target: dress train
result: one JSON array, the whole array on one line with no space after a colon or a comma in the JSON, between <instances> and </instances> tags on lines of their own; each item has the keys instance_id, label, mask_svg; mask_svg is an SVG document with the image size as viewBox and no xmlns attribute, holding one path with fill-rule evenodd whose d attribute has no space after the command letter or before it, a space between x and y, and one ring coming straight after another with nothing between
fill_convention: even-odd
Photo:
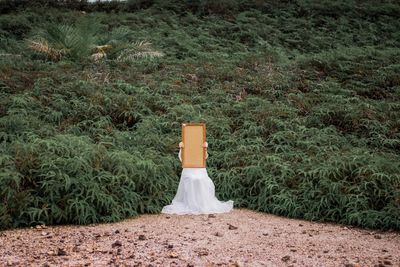
<instances>
[{"instance_id":1,"label":"dress train","mask_svg":"<svg viewBox=\"0 0 400 267\"><path fill-rule=\"evenodd\" d=\"M183 168L177 192L171 204L166 206L162 209L162 213L173 214L200 214L221 213L230 212L233 208L233 201L231 200L224 202L217 199L215 195L215 188L214 184L208 175L206 168Z\"/></svg>"}]
</instances>

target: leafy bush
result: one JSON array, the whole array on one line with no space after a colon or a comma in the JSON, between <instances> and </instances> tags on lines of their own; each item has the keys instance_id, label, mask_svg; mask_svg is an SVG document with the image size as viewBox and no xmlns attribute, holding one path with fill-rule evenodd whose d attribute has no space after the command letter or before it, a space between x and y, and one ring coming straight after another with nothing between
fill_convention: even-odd
<instances>
[{"instance_id":1,"label":"leafy bush","mask_svg":"<svg viewBox=\"0 0 400 267\"><path fill-rule=\"evenodd\" d=\"M61 1L49 1L46 12L31 1L5 1L0 4L0 11L8 14L0 19L0 181L0 228L8 228L39 224L110 222L145 212L156 213L173 199L181 170L177 156L181 122L206 122L209 147L208 169L219 198L234 200L236 206L309 220L330 221L370 228L400 229L400 107L399 48L400 42L398 12L400 5L390 1L339 2L319 1L180 1L130 1L125 4L90 4L79 1L68 7ZM27 49L26 39L47 44L48 52ZM154 43L166 56L161 58L140 57L154 50L144 40ZM51 48L61 53L60 57L51 58ZM120 60L123 53L135 60ZM13 10L1 9L14 4ZM90 57L99 53L98 61Z\"/></svg>"}]
</instances>

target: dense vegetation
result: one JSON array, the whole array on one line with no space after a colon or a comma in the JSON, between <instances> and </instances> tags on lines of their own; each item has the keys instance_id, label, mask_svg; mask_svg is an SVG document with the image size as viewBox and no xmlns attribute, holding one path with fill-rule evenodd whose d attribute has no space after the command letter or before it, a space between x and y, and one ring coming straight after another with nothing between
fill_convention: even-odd
<instances>
[{"instance_id":1,"label":"dense vegetation","mask_svg":"<svg viewBox=\"0 0 400 267\"><path fill-rule=\"evenodd\" d=\"M300 0L295 1L253 0L223 1L129 1L125 4L111 3L88 4L72 0L68 9L59 1L36 1L0 1L0 154L0 229L37 224L75 223L80 224L115 221L139 213L156 213L174 197L181 169L177 156L181 122L206 122L209 147L208 169L220 199L233 199L236 206L310 220L331 221L371 228L400 230L400 3L396 1L334 1Z\"/></svg>"}]
</instances>

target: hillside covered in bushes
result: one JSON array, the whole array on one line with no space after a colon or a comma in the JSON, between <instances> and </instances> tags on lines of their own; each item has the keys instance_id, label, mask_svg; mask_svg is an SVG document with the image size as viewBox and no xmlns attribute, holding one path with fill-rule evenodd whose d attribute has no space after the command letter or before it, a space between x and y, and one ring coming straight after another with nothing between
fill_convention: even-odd
<instances>
[{"instance_id":1,"label":"hillside covered in bushes","mask_svg":"<svg viewBox=\"0 0 400 267\"><path fill-rule=\"evenodd\" d=\"M208 170L220 199L233 199L236 206L307 220L330 221L370 228L400 230L400 3L396 1L328 1L306 0L288 1L258 0L136 1L87 4L83 1L0 1L0 228L22 227L40 223L53 224L66 223L81 224L116 221L140 213L156 213L174 197L181 169L177 155L182 122L206 122L209 147Z\"/></svg>"}]
</instances>

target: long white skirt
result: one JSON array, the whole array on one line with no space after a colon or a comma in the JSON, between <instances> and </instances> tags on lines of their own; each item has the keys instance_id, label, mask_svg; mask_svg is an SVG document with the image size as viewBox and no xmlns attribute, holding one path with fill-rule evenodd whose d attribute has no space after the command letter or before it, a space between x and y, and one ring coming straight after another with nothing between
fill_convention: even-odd
<instances>
[{"instance_id":1,"label":"long white skirt","mask_svg":"<svg viewBox=\"0 0 400 267\"><path fill-rule=\"evenodd\" d=\"M215 196L215 188L214 184L208 175L206 168L183 168L177 192L171 204L164 207L163 206L162 213L173 214L199 214L222 213L231 211L233 208L233 201L231 200L224 202L218 200Z\"/></svg>"}]
</instances>

